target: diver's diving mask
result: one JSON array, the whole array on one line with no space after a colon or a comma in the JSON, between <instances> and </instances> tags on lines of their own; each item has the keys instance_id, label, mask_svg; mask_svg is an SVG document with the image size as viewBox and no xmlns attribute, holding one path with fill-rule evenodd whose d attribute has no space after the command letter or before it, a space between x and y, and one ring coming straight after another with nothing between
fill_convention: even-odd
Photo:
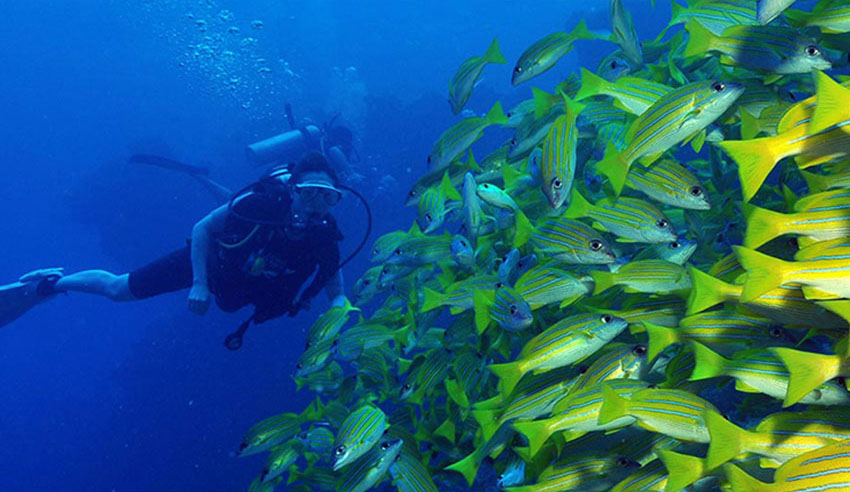
<instances>
[{"instance_id":1,"label":"diver's diving mask","mask_svg":"<svg viewBox=\"0 0 850 492\"><path fill-rule=\"evenodd\" d=\"M339 202L342 196L341 191L326 182L314 181L307 181L309 182L298 183L294 185L294 191L299 194L302 199L307 203L312 204L322 204L328 206L334 206Z\"/></svg>"}]
</instances>

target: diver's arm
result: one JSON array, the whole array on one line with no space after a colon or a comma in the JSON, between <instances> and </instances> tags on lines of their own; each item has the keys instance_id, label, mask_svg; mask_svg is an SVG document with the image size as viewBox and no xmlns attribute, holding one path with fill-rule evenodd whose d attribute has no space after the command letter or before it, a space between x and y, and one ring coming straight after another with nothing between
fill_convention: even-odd
<instances>
[{"instance_id":1,"label":"diver's arm","mask_svg":"<svg viewBox=\"0 0 850 492\"><path fill-rule=\"evenodd\" d=\"M325 291L328 298L331 302L332 307L342 307L345 303L345 296L343 288L343 281L342 270L338 269L336 275L329 279L325 287Z\"/></svg>"},{"instance_id":2,"label":"diver's arm","mask_svg":"<svg viewBox=\"0 0 850 492\"><path fill-rule=\"evenodd\" d=\"M209 304L209 291L207 269L207 261L213 234L224 229L228 212L228 205L222 205L211 212L197 223L193 228L190 254L193 274L193 284L189 296L189 309L198 314L204 314Z\"/></svg>"}]
</instances>

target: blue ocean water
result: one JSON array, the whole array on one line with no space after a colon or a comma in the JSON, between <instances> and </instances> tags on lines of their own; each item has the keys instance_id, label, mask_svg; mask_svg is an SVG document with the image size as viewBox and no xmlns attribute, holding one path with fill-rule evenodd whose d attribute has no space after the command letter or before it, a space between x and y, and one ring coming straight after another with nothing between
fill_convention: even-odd
<instances>
[{"instance_id":1,"label":"blue ocean water","mask_svg":"<svg viewBox=\"0 0 850 492\"><path fill-rule=\"evenodd\" d=\"M221 0L68 0L60 2L8 1L0 5L0 109L0 137L3 253L0 257L0 284L38 267L63 266L69 272L95 267L125 273L183 245L193 224L218 204L198 183L185 175L126 163L132 152L146 151L211 168L213 179L237 189L261 175L244 157L244 146L287 129L283 104L291 103L296 117L323 121L339 111L356 132L359 178L351 182L369 199L375 222L372 237L410 225L416 211L402 207L404 193L425 169L425 157L441 131L456 120L447 104L447 82L463 59L481 54L496 35L510 64L489 68L467 107L481 114L498 98L507 108L529 96L533 83L548 88L582 65L592 68L613 45L592 41L566 56L554 70L519 88L510 87L510 67L524 49L547 32L570 29L583 17L592 29L608 28L607 1L466 2ZM58 297L0 331L0 491L228 491L245 489L261 467L263 457L233 457L245 429L260 419L285 410L300 411L312 396L305 390L297 394L290 375L303 346L305 330L326 305L324 294L314 302L313 310L251 329L240 352L227 352L221 342L249 313L227 314L213 309L203 318L187 312L185 291L137 303L120 304L81 294ZM670 2L626 1L642 39L652 38L669 20ZM344 233L343 256L355 248L364 227L364 213L352 204L336 213ZM344 269L347 290L369 265L365 253ZM490 150L509 134L493 130L477 146Z\"/></svg>"}]
</instances>

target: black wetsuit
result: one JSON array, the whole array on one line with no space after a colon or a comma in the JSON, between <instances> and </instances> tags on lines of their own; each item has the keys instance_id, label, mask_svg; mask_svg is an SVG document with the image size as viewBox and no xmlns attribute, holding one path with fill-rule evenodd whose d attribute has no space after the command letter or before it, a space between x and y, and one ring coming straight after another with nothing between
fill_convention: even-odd
<instances>
[{"instance_id":1,"label":"black wetsuit","mask_svg":"<svg viewBox=\"0 0 850 492\"><path fill-rule=\"evenodd\" d=\"M294 300L306 281L315 274L312 281L301 294L300 300L308 300L314 297L337 272L340 258L338 244L342 236L332 216L328 215L322 223L308 226L301 235L287 234L285 225L265 225L244 219L255 216L271 222L289 218L291 203L288 193L271 194L260 193L248 195L239 201L226 219L225 231L215 237L208 258L208 277L210 291L215 295L216 303L223 311L232 312L253 303L255 307L254 323L258 323L295 311ZM135 298L140 299L191 287L193 280L190 247L186 246L134 271L129 274L129 289Z\"/></svg>"}]
</instances>

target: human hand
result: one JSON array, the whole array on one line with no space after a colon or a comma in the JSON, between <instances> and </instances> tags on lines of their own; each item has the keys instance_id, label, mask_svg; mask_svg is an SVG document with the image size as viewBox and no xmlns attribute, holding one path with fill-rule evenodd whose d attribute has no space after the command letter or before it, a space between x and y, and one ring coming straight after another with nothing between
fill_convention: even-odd
<instances>
[{"instance_id":1,"label":"human hand","mask_svg":"<svg viewBox=\"0 0 850 492\"><path fill-rule=\"evenodd\" d=\"M188 298L188 307L191 312L200 315L204 315L209 307L210 301L210 293L206 284L194 284L191 289Z\"/></svg>"}]
</instances>

